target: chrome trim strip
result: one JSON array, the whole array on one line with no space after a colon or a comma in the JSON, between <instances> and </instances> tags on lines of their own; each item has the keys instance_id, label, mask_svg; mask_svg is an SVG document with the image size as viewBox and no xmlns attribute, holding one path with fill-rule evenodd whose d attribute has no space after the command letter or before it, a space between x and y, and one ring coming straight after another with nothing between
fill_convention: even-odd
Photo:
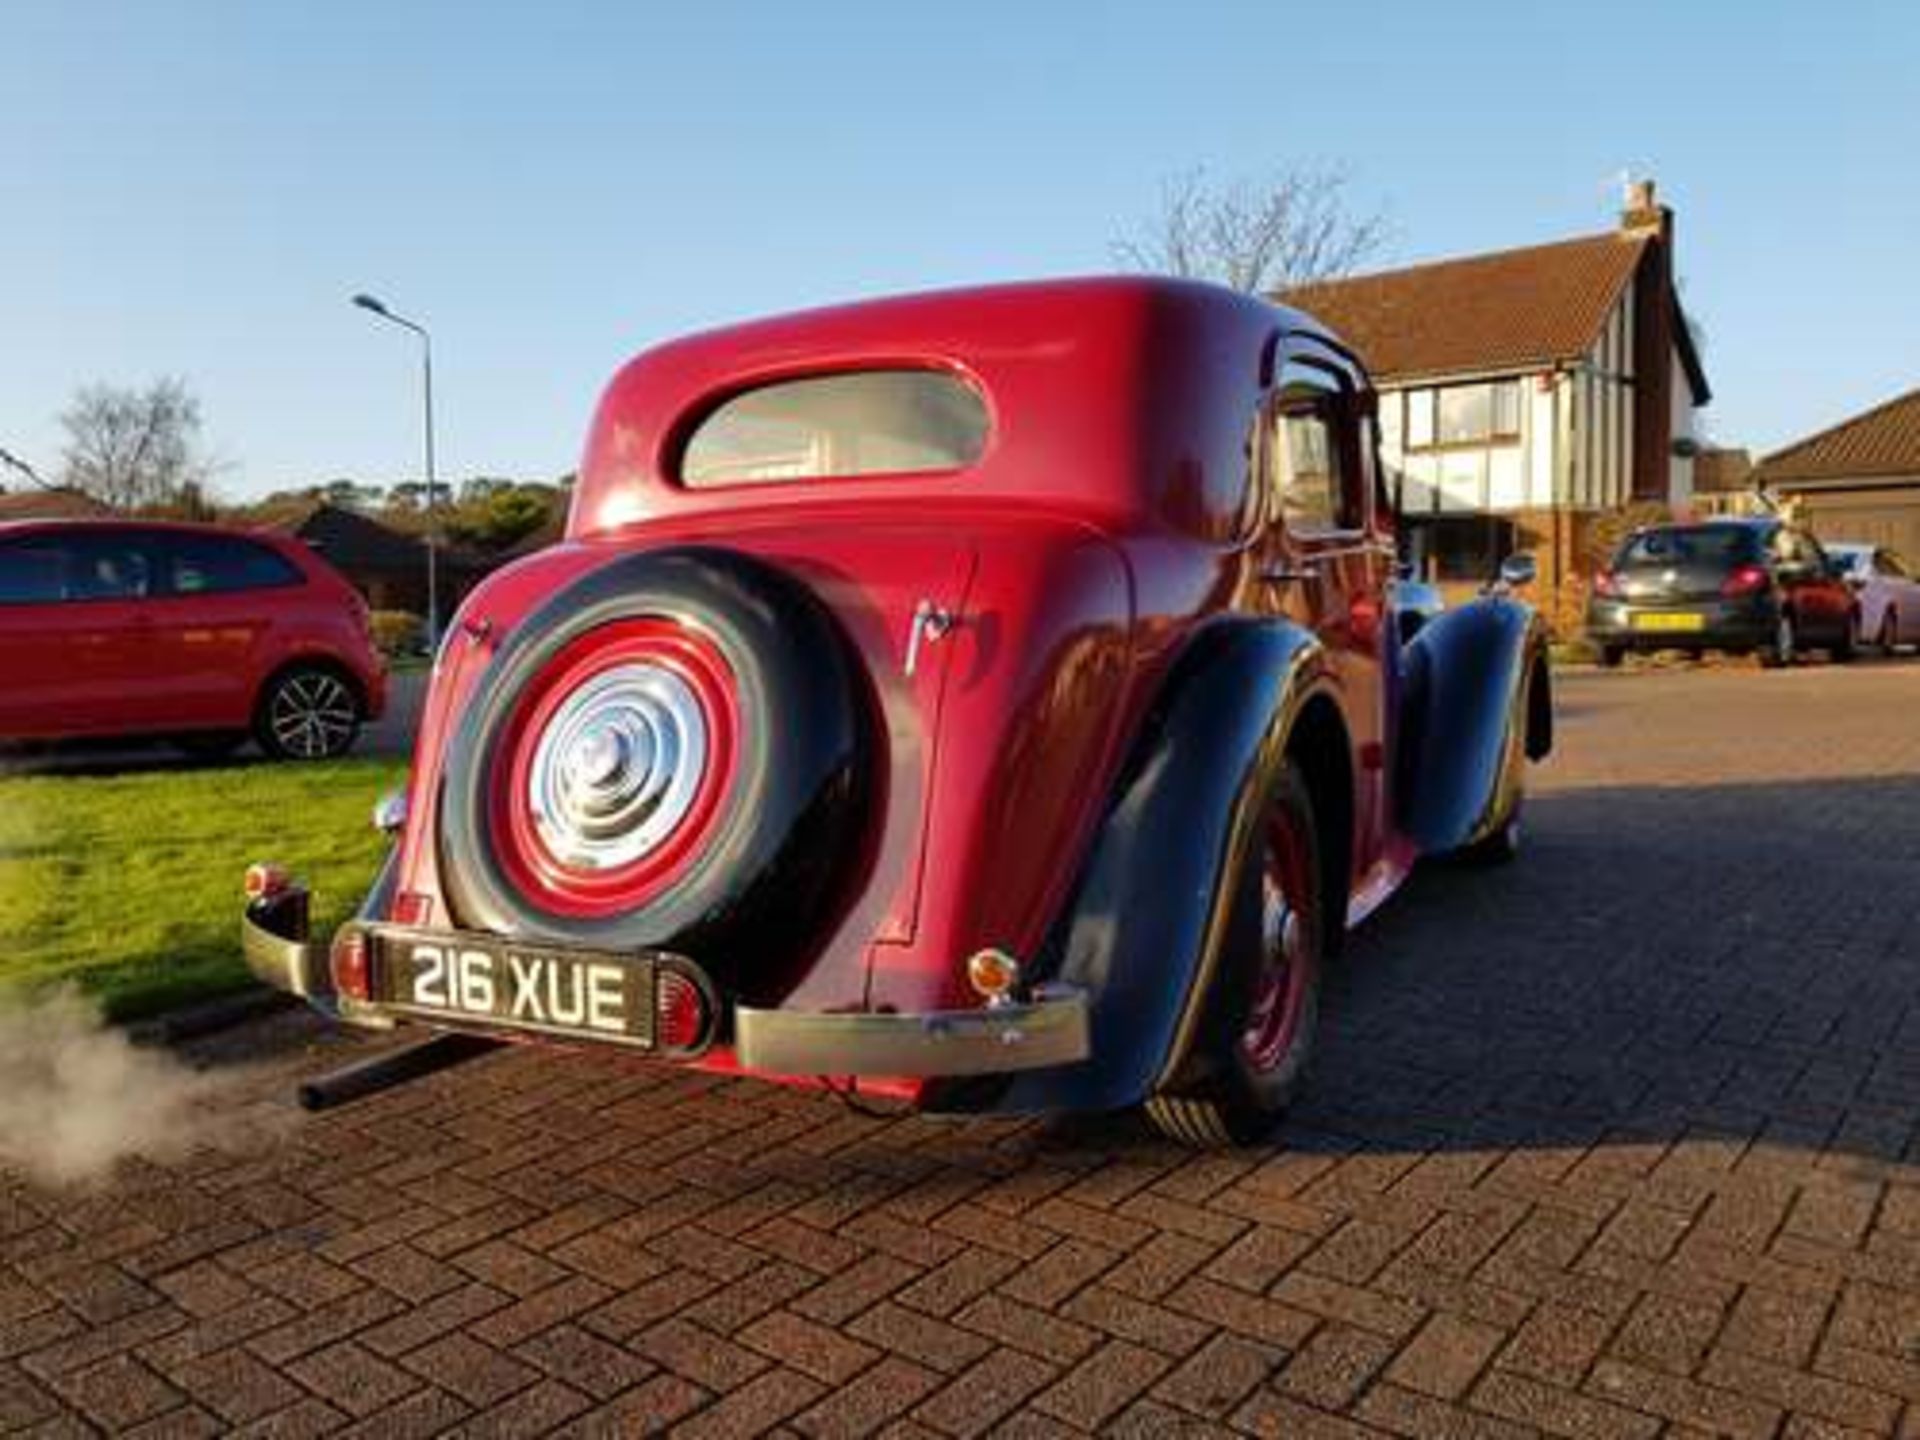
<instances>
[{"instance_id":1,"label":"chrome trim strip","mask_svg":"<svg viewBox=\"0 0 1920 1440\"><path fill-rule=\"evenodd\" d=\"M735 1056L743 1069L771 1075L851 1075L949 1077L1002 1073L1063 1065L1086 1059L1091 1054L1086 993L1076 987L1045 987L1030 1001L985 1009L911 1014L802 1012L736 1007L733 1018Z\"/></svg>"}]
</instances>

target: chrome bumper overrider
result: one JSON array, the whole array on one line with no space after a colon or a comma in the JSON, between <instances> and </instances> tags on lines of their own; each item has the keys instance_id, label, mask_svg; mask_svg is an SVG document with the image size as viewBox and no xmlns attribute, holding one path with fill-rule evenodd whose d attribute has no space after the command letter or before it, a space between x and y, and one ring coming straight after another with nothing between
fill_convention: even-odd
<instances>
[{"instance_id":1,"label":"chrome bumper overrider","mask_svg":"<svg viewBox=\"0 0 1920 1440\"><path fill-rule=\"evenodd\" d=\"M327 974L324 953L305 938L290 938L276 933L259 920L251 907L242 919L242 940L245 963L252 974L267 985L311 1001L331 1002L331 981Z\"/></svg>"},{"instance_id":2,"label":"chrome bumper overrider","mask_svg":"<svg viewBox=\"0 0 1920 1440\"><path fill-rule=\"evenodd\" d=\"M1011 1072L1067 1064L1087 1058L1090 1053L1087 998L1081 990L1060 987L1041 990L1031 1001L982 1009L911 1014L821 1013L736 1007L732 1013L735 1055L743 1069L778 1075L850 1075L952 1077Z\"/></svg>"}]
</instances>

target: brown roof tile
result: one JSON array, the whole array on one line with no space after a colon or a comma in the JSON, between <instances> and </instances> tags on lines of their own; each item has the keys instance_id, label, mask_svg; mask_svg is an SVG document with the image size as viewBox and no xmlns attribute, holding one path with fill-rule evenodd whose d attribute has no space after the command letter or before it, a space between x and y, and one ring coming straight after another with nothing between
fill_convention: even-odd
<instances>
[{"instance_id":1,"label":"brown roof tile","mask_svg":"<svg viewBox=\"0 0 1920 1440\"><path fill-rule=\"evenodd\" d=\"M1886 476L1920 476L1920 388L1916 388L1761 459L1759 471L1767 484L1798 480L1807 481Z\"/></svg>"},{"instance_id":2,"label":"brown roof tile","mask_svg":"<svg viewBox=\"0 0 1920 1440\"><path fill-rule=\"evenodd\" d=\"M1358 350L1377 378L1390 380L1515 369L1577 359L1589 351L1648 243L1647 236L1610 233L1296 287L1276 297L1328 323Z\"/></svg>"},{"instance_id":3,"label":"brown roof tile","mask_svg":"<svg viewBox=\"0 0 1920 1440\"><path fill-rule=\"evenodd\" d=\"M0 521L88 518L109 513L108 507L84 493L67 489L25 490L0 493Z\"/></svg>"}]
</instances>

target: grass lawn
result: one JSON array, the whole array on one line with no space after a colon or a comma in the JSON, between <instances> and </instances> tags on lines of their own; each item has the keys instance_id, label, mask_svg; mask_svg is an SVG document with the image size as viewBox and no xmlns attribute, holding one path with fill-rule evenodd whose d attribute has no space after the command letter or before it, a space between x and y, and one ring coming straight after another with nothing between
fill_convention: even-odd
<instances>
[{"instance_id":1,"label":"grass lawn","mask_svg":"<svg viewBox=\"0 0 1920 1440\"><path fill-rule=\"evenodd\" d=\"M359 904L388 841L370 826L371 807L381 793L402 783L406 764L397 760L347 760L320 764L245 764L124 774L0 778L0 991L71 980L115 1018L129 1018L244 985L249 979L240 957L241 878L248 862L280 860L315 891L315 929L338 924Z\"/></svg>"}]
</instances>

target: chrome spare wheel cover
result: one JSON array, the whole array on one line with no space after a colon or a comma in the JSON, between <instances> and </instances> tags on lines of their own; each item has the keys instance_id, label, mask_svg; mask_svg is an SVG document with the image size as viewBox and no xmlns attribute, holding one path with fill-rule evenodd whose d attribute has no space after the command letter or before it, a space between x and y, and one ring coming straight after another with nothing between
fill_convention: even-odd
<instances>
[{"instance_id":1,"label":"chrome spare wheel cover","mask_svg":"<svg viewBox=\"0 0 1920 1440\"><path fill-rule=\"evenodd\" d=\"M628 864L647 854L675 830L694 804L706 768L709 744L706 720L692 687L674 671L655 664L633 662L597 674L565 699L538 740L528 777L528 804L539 835L554 859L577 870L605 870Z\"/></svg>"}]
</instances>

